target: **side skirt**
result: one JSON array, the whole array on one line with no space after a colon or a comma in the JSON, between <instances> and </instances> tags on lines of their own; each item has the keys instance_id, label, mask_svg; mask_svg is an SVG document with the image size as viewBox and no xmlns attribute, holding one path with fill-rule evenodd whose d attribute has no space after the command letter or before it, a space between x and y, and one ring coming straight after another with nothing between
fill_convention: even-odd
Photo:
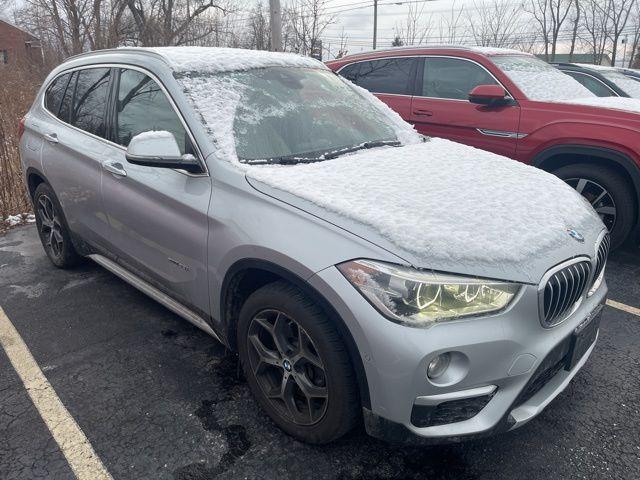
<instances>
[{"instance_id":1,"label":"side skirt","mask_svg":"<svg viewBox=\"0 0 640 480\"><path fill-rule=\"evenodd\" d=\"M155 300L160 303L173 312L196 326L210 335L224 345L224 343L216 333L203 318L170 297L155 287L130 272L115 262L99 254L90 254L88 257L123 280Z\"/></svg>"}]
</instances>

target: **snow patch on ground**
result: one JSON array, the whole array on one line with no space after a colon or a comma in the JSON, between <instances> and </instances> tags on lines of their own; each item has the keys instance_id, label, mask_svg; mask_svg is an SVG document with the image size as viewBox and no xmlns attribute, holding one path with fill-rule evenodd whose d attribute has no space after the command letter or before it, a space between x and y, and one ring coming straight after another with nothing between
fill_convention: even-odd
<instances>
[{"instance_id":1,"label":"snow patch on ground","mask_svg":"<svg viewBox=\"0 0 640 480\"><path fill-rule=\"evenodd\" d=\"M426 143L404 147L379 149L345 156L317 163L292 166L246 166L247 176L283 191L291 193L326 209L374 228L398 247L424 258L439 258L450 261L473 261L479 263L491 263L503 261L521 261L567 243L567 228L579 229L599 221L597 214L576 192L556 177L543 171L500 156L442 139L432 139Z\"/></svg>"},{"instance_id":2,"label":"snow patch on ground","mask_svg":"<svg viewBox=\"0 0 640 480\"><path fill-rule=\"evenodd\" d=\"M10 227L16 226L22 224L35 223L35 215L27 213L20 214L10 215L4 219L4 223Z\"/></svg>"},{"instance_id":3,"label":"snow patch on ground","mask_svg":"<svg viewBox=\"0 0 640 480\"><path fill-rule=\"evenodd\" d=\"M323 69L327 68L324 64L312 58L289 53L270 52L232 48L198 47L156 47L149 50L162 55L168 62L173 70L177 72L188 72L193 71L203 73L213 73L244 70L274 66L292 66Z\"/></svg>"}]
</instances>

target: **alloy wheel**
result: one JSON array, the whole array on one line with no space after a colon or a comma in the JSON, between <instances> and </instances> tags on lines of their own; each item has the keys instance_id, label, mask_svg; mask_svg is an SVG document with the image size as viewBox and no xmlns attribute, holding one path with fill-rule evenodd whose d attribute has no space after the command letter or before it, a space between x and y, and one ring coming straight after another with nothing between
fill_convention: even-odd
<instances>
[{"instance_id":1,"label":"alloy wheel","mask_svg":"<svg viewBox=\"0 0 640 480\"><path fill-rule=\"evenodd\" d=\"M248 331L247 342L249 360L252 371L265 396L282 416L298 425L313 425L322 419L327 409L328 391L324 364L312 340L305 330L294 320L281 311L266 308L252 318Z\"/></svg>"},{"instance_id":2,"label":"alloy wheel","mask_svg":"<svg viewBox=\"0 0 640 480\"><path fill-rule=\"evenodd\" d=\"M612 231L615 225L617 214L616 204L612 196L603 186L592 180L584 178L568 178L564 180L579 193L592 205L609 231Z\"/></svg>"},{"instance_id":3,"label":"alloy wheel","mask_svg":"<svg viewBox=\"0 0 640 480\"><path fill-rule=\"evenodd\" d=\"M39 220L40 235L44 244L45 248L49 249L53 256L59 257L63 254L64 240L62 233L62 227L60 218L57 214L52 200L46 195L40 195L38 199L37 211Z\"/></svg>"}]
</instances>

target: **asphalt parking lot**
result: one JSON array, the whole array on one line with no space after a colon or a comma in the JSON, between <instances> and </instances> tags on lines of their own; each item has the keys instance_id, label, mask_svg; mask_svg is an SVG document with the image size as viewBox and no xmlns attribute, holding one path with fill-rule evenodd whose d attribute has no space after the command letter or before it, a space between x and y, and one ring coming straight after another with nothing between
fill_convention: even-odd
<instances>
[{"instance_id":1,"label":"asphalt parking lot","mask_svg":"<svg viewBox=\"0 0 640 480\"><path fill-rule=\"evenodd\" d=\"M332 445L317 447L305 445L281 433L258 408L244 382L238 379L236 362L217 342L100 267L90 262L72 271L56 270L45 257L33 226L17 228L0 237L0 305L24 341L47 380L113 479L224 479L267 478L290 479L485 479L508 478L552 479L565 478L604 479L640 479L640 316L610 307L605 308L599 342L589 362L569 386L538 418L516 431L480 441L436 447L394 447L369 437L360 428ZM70 464L31 400L23 382L0 347L0 480L74 478ZM606 271L611 299L637 308L640 303L640 250L613 254Z\"/></svg>"}]
</instances>

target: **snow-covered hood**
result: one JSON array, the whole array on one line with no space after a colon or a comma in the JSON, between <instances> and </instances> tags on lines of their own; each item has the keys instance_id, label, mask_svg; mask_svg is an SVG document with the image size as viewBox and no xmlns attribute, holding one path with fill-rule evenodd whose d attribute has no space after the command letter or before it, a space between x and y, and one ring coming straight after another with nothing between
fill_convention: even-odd
<instances>
[{"instance_id":1,"label":"snow-covered hood","mask_svg":"<svg viewBox=\"0 0 640 480\"><path fill-rule=\"evenodd\" d=\"M580 98L571 100L557 101L558 102L591 107L604 108L629 112L636 114L640 114L640 99L636 98L616 97L590 97L588 98Z\"/></svg>"},{"instance_id":2,"label":"snow-covered hood","mask_svg":"<svg viewBox=\"0 0 640 480\"><path fill-rule=\"evenodd\" d=\"M317 163L290 166L270 165L248 167L245 171L249 183L260 190L340 226L387 249L416 266L535 283L547 268L567 258L582 254L593 255L595 238L604 227L594 210L572 189L553 175L497 155L442 139L432 139L425 143L365 151ZM568 229L575 229L585 237L585 243L579 243L568 234Z\"/></svg>"}]
</instances>

